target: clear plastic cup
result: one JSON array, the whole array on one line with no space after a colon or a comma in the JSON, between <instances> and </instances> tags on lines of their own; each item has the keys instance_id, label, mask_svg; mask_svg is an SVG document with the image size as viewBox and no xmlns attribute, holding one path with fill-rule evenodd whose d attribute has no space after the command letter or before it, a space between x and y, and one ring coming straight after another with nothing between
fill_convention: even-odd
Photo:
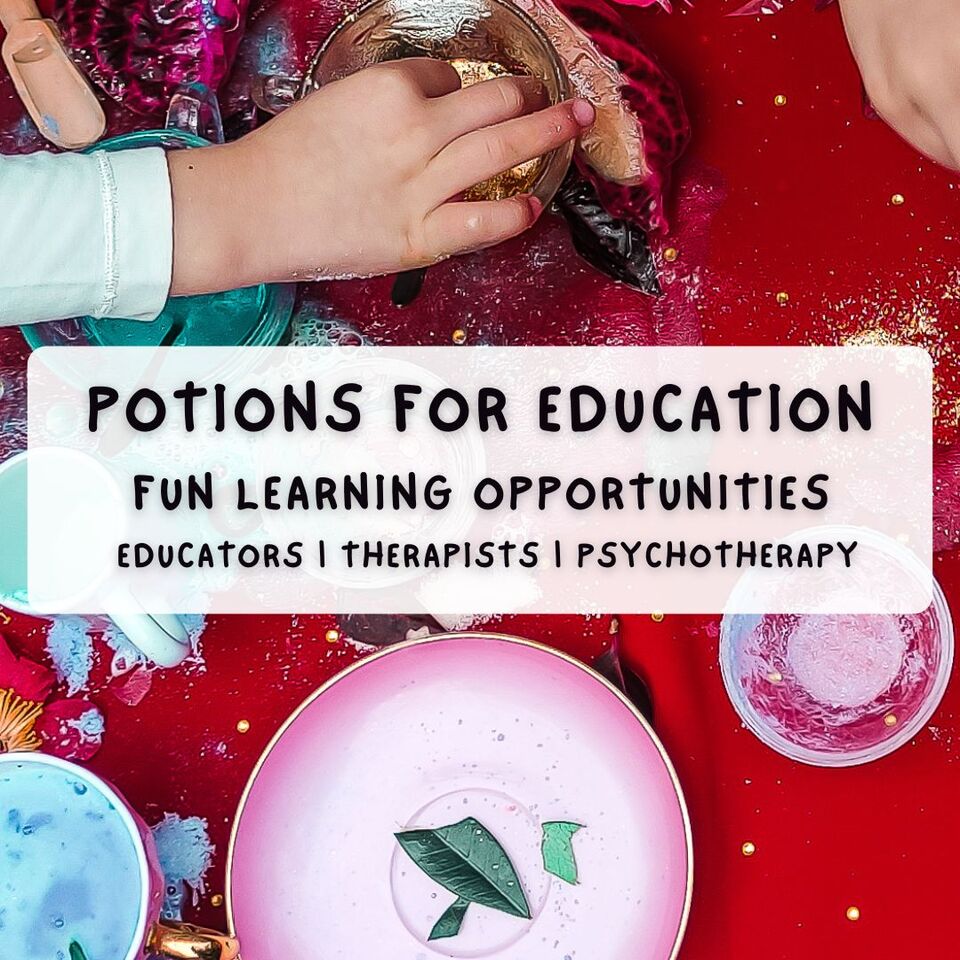
<instances>
[{"instance_id":1,"label":"clear plastic cup","mask_svg":"<svg viewBox=\"0 0 960 960\"><path fill-rule=\"evenodd\" d=\"M954 653L954 632L950 611L941 589L934 579L932 605L918 614L726 614L721 623L720 664L724 684L732 705L747 728L765 744L788 758L812 765L830 767L854 766L885 757L911 740L930 721L943 696L951 675ZM920 571L908 561L903 568L904 577ZM751 589L742 580L737 589Z\"/></svg>"}]
</instances>

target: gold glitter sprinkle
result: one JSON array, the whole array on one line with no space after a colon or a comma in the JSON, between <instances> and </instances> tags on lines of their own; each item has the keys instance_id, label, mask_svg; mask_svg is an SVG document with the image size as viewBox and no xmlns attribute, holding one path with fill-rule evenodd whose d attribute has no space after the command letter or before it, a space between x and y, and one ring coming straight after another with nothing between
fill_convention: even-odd
<instances>
[{"instance_id":1,"label":"gold glitter sprinkle","mask_svg":"<svg viewBox=\"0 0 960 960\"><path fill-rule=\"evenodd\" d=\"M790 302L790 297L788 293L784 291L781 291L776 294L776 299L777 303L781 306L785 306Z\"/></svg>"},{"instance_id":2,"label":"gold glitter sprinkle","mask_svg":"<svg viewBox=\"0 0 960 960\"><path fill-rule=\"evenodd\" d=\"M609 630L609 634L614 635L618 633L620 628L620 621L616 616L611 619Z\"/></svg>"},{"instance_id":3,"label":"gold glitter sprinkle","mask_svg":"<svg viewBox=\"0 0 960 960\"><path fill-rule=\"evenodd\" d=\"M655 623L659 623L663 622L664 618L664 613L659 611L651 613L651 618Z\"/></svg>"},{"instance_id":4,"label":"gold glitter sprinkle","mask_svg":"<svg viewBox=\"0 0 960 960\"><path fill-rule=\"evenodd\" d=\"M896 715L891 713L884 716L884 724L888 727L893 727L897 725L898 719Z\"/></svg>"},{"instance_id":5,"label":"gold glitter sprinkle","mask_svg":"<svg viewBox=\"0 0 960 960\"><path fill-rule=\"evenodd\" d=\"M756 847L754 843L749 841L743 843L741 850L744 857L752 857L756 852Z\"/></svg>"},{"instance_id":6,"label":"gold glitter sprinkle","mask_svg":"<svg viewBox=\"0 0 960 960\"><path fill-rule=\"evenodd\" d=\"M781 683L783 680L783 675L778 671L773 671L768 674L768 680L772 683Z\"/></svg>"},{"instance_id":7,"label":"gold glitter sprinkle","mask_svg":"<svg viewBox=\"0 0 960 960\"><path fill-rule=\"evenodd\" d=\"M858 921L860 919L861 915L860 909L856 906L849 906L846 911L846 917L849 921L854 922Z\"/></svg>"},{"instance_id":8,"label":"gold glitter sprinkle","mask_svg":"<svg viewBox=\"0 0 960 960\"><path fill-rule=\"evenodd\" d=\"M677 249L673 247L668 247L663 252L663 256L664 260L671 263L676 261L679 255L679 253Z\"/></svg>"},{"instance_id":9,"label":"gold glitter sprinkle","mask_svg":"<svg viewBox=\"0 0 960 960\"><path fill-rule=\"evenodd\" d=\"M453 331L451 338L454 344L461 345L465 343L467 339L467 333L463 328L458 328Z\"/></svg>"},{"instance_id":10,"label":"gold glitter sprinkle","mask_svg":"<svg viewBox=\"0 0 960 960\"><path fill-rule=\"evenodd\" d=\"M224 902L224 897L220 894L213 894L210 901L212 906L216 908L223 906Z\"/></svg>"},{"instance_id":11,"label":"gold glitter sprinkle","mask_svg":"<svg viewBox=\"0 0 960 960\"><path fill-rule=\"evenodd\" d=\"M918 346L928 351L934 362L934 409L935 435L956 430L960 425L960 404L956 401L960 386L960 351L957 346L956 322L952 317L960 298L960 271L952 267L944 273L930 271L929 276L911 279L909 286L896 278L892 283L888 278L871 284L863 292L828 305L822 315L823 331L813 342L860 346Z\"/></svg>"},{"instance_id":12,"label":"gold glitter sprinkle","mask_svg":"<svg viewBox=\"0 0 960 960\"><path fill-rule=\"evenodd\" d=\"M905 198L902 194L896 193L892 195L890 202L895 206L902 206L905 202Z\"/></svg>"},{"instance_id":13,"label":"gold glitter sprinkle","mask_svg":"<svg viewBox=\"0 0 960 960\"><path fill-rule=\"evenodd\" d=\"M0 624L4 625L8 625L12 622L12 618L0 607Z\"/></svg>"},{"instance_id":14,"label":"gold glitter sprinkle","mask_svg":"<svg viewBox=\"0 0 960 960\"><path fill-rule=\"evenodd\" d=\"M325 634L325 638L327 642L332 644L337 642L340 638L340 632L336 629L328 629Z\"/></svg>"},{"instance_id":15,"label":"gold glitter sprinkle","mask_svg":"<svg viewBox=\"0 0 960 960\"><path fill-rule=\"evenodd\" d=\"M241 734L246 734L250 729L250 721L242 719L237 722L236 727L237 732Z\"/></svg>"},{"instance_id":16,"label":"gold glitter sprinkle","mask_svg":"<svg viewBox=\"0 0 960 960\"><path fill-rule=\"evenodd\" d=\"M777 94L774 98L774 105L778 107L783 107L787 105L788 100L786 94Z\"/></svg>"}]
</instances>

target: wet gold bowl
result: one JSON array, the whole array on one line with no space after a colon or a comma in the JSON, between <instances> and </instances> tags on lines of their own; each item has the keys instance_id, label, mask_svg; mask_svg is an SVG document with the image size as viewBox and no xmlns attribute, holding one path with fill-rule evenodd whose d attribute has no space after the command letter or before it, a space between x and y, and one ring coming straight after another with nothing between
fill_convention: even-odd
<instances>
[{"instance_id":1,"label":"wet gold bowl","mask_svg":"<svg viewBox=\"0 0 960 960\"><path fill-rule=\"evenodd\" d=\"M453 62L466 83L502 73L534 76L542 82L552 104L568 99L570 88L565 68L547 36L531 18L507 0L373 0L359 7L339 25L319 51L303 83L302 95L374 64L409 57L429 57ZM506 172L469 192L471 198L495 199L518 192L530 192L545 205L550 202L562 182L573 157L574 146L572 142L538 160Z\"/></svg>"}]
</instances>

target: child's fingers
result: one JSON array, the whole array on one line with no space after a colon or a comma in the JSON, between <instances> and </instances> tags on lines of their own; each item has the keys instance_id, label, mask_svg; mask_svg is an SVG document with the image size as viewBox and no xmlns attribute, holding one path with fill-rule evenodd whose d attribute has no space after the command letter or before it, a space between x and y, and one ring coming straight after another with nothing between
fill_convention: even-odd
<instances>
[{"instance_id":1,"label":"child's fingers","mask_svg":"<svg viewBox=\"0 0 960 960\"><path fill-rule=\"evenodd\" d=\"M445 61L423 57L418 57L386 62L378 65L375 69L392 72L415 85L424 96L431 98L442 97L460 90L461 86L460 77L455 68Z\"/></svg>"},{"instance_id":2,"label":"child's fingers","mask_svg":"<svg viewBox=\"0 0 960 960\"><path fill-rule=\"evenodd\" d=\"M474 251L495 245L521 233L535 223L542 209L540 202L532 196L523 195L499 201L455 202L443 204L431 213L424 225L426 243L431 257L438 259Z\"/></svg>"},{"instance_id":3,"label":"child's fingers","mask_svg":"<svg viewBox=\"0 0 960 960\"><path fill-rule=\"evenodd\" d=\"M426 169L429 182L439 199L444 200L516 165L548 153L576 137L595 121L595 112L592 104L583 100L572 100L541 111L466 134L443 149Z\"/></svg>"},{"instance_id":4,"label":"child's fingers","mask_svg":"<svg viewBox=\"0 0 960 960\"><path fill-rule=\"evenodd\" d=\"M447 136L448 143L468 133L543 109L549 105L547 91L541 81L533 77L504 77L486 81L467 87L444 98L436 104L442 115L441 123Z\"/></svg>"}]
</instances>

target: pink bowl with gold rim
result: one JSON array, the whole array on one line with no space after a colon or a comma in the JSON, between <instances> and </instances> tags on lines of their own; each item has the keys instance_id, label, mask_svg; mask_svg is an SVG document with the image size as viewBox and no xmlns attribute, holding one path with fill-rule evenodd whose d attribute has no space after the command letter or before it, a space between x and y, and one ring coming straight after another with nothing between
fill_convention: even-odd
<instances>
[{"instance_id":1,"label":"pink bowl with gold rim","mask_svg":"<svg viewBox=\"0 0 960 960\"><path fill-rule=\"evenodd\" d=\"M466 634L401 644L361 662L333 679L299 707L274 738L251 777L235 823L228 868L228 913L247 960L358 960L425 960L448 957L544 960L589 956L606 960L669 960L677 955L686 924L692 884L692 846L686 806L673 767L647 723L622 695L593 671L561 653L515 638ZM430 942L429 930L453 897L405 858L394 837L399 830L439 828L474 816L497 837L515 867L531 909L528 921L472 903L458 936ZM568 820L585 825L574 838L579 883L572 885L544 872L541 851L542 823Z\"/></svg>"}]
</instances>

